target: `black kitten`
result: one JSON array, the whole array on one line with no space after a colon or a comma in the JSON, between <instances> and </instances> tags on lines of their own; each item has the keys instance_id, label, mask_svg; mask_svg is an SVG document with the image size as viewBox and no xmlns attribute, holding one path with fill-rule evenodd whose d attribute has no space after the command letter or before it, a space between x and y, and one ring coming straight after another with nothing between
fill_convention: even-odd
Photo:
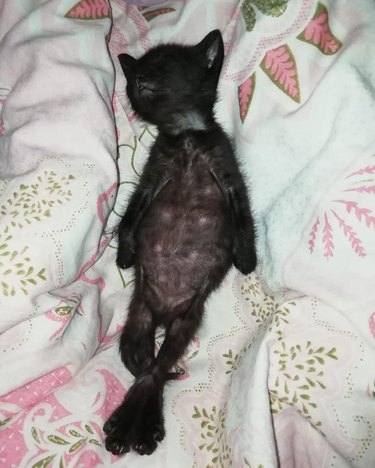
<instances>
[{"instance_id":1,"label":"black kitten","mask_svg":"<svg viewBox=\"0 0 375 468\"><path fill-rule=\"evenodd\" d=\"M217 85L224 54L223 42L219 30L214 30L196 46L161 45L152 49L138 60L126 54L118 56L127 80L127 93L134 109L140 117L158 127L159 134L153 146L136 190L133 194L119 226L119 245L117 263L122 269L135 265L136 284L126 324L121 337L120 350L123 362L136 378L123 402L105 424L106 448L114 454L122 454L132 449L140 454L150 454L164 437L163 408L163 389L167 380L175 377L171 370L183 353L201 322L206 299L220 284L233 263L244 275L252 272L256 265L254 230L247 193L230 141L213 116ZM165 340L155 358L155 328L160 325L166 327Z\"/></svg>"}]
</instances>

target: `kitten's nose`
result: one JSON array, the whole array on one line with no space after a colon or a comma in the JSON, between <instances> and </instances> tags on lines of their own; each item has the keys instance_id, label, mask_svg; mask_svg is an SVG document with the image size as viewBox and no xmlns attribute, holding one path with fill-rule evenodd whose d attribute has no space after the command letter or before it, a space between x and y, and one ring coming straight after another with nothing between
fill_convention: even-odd
<instances>
[{"instance_id":1,"label":"kitten's nose","mask_svg":"<svg viewBox=\"0 0 375 468\"><path fill-rule=\"evenodd\" d=\"M137 74L135 78L136 85L139 90L141 90L143 88L142 83L142 81L144 77L142 74Z\"/></svg>"}]
</instances>

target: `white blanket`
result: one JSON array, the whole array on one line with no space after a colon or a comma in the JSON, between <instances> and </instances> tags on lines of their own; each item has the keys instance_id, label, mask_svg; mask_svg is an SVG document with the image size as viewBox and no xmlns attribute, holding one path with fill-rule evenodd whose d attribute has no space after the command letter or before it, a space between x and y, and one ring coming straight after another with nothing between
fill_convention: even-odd
<instances>
[{"instance_id":1,"label":"white blanket","mask_svg":"<svg viewBox=\"0 0 375 468\"><path fill-rule=\"evenodd\" d=\"M151 466L156 467L316 467L371 466L375 457L375 418L373 410L375 390L375 293L373 288L375 265L374 59L373 55L375 10L370 1L262 0L170 0L143 8L117 0L39 0L0 2L0 466L37 467ZM258 231L259 275L244 277L232 268L222 287L208 302L205 321L177 368L182 376L166 389L165 413L167 437L150 458L130 454L118 459L104 449L102 424L122 399L133 379L119 359L117 341L124 322L133 280L132 271L119 271L115 265L116 243L115 228L141 170L156 130L137 121L125 94L125 81L116 57L124 51L136 56L161 41L197 42L214 27L222 30L227 54L220 82L217 116L233 138L248 179ZM157 337L157 348L163 337L160 331Z\"/></svg>"}]
</instances>

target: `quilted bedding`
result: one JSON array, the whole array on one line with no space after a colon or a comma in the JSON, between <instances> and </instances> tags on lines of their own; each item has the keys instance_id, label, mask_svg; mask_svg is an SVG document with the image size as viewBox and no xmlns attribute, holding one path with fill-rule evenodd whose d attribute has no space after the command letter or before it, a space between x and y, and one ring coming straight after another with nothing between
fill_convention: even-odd
<instances>
[{"instance_id":1,"label":"quilted bedding","mask_svg":"<svg viewBox=\"0 0 375 468\"><path fill-rule=\"evenodd\" d=\"M371 51L375 42L375 6L370 0L209 0L169 0L147 6L121 0L0 0L0 467L221 467L375 467L375 56ZM258 235L257 246L260 262L256 273L245 277L232 268L221 289L208 300L204 324L176 368L181 377L166 389L165 413L167 437L149 458L130 453L121 458L108 454L103 445L102 424L120 402L133 380L119 359L117 341L124 322L133 281L132 272L119 270L115 264L117 224L155 136L155 129L136 120L125 94L125 81L115 57L125 51L136 56L161 41L198 42L209 30L219 28L224 35L226 57L219 86L217 117L234 141L251 190ZM157 348L164 338L161 330L156 337Z\"/></svg>"}]
</instances>

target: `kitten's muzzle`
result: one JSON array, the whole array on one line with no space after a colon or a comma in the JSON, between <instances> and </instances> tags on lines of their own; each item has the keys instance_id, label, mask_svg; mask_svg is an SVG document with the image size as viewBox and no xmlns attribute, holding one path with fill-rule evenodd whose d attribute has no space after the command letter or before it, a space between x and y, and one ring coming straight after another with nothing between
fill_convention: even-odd
<instances>
[{"instance_id":1,"label":"kitten's muzzle","mask_svg":"<svg viewBox=\"0 0 375 468\"><path fill-rule=\"evenodd\" d=\"M143 74L137 74L135 78L135 80L136 86L139 92L144 91L149 91L150 93L153 92L153 88L152 84L148 81L147 80Z\"/></svg>"},{"instance_id":2,"label":"kitten's muzzle","mask_svg":"<svg viewBox=\"0 0 375 468\"><path fill-rule=\"evenodd\" d=\"M144 75L142 74L137 74L135 77L135 79L136 85L139 90L142 90L144 87L142 82L144 81Z\"/></svg>"}]
</instances>

